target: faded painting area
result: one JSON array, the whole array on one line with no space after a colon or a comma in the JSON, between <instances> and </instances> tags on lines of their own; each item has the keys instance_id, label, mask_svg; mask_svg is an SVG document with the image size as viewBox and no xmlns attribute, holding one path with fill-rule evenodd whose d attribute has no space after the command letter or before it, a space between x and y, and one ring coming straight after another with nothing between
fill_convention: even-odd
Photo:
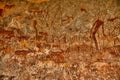
<instances>
[{"instance_id":1,"label":"faded painting area","mask_svg":"<svg viewBox=\"0 0 120 80\"><path fill-rule=\"evenodd\" d=\"M0 80L120 80L120 0L0 0Z\"/></svg>"}]
</instances>

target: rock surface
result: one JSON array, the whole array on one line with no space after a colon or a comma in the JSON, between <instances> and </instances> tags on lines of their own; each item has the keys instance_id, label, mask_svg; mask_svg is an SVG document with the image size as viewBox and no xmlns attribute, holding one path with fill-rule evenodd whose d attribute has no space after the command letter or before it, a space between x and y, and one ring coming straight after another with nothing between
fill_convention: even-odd
<instances>
[{"instance_id":1,"label":"rock surface","mask_svg":"<svg viewBox=\"0 0 120 80\"><path fill-rule=\"evenodd\" d=\"M120 32L120 8L119 3L118 5L119 0L0 0L0 80L120 80L120 36L119 38Z\"/></svg>"}]
</instances>

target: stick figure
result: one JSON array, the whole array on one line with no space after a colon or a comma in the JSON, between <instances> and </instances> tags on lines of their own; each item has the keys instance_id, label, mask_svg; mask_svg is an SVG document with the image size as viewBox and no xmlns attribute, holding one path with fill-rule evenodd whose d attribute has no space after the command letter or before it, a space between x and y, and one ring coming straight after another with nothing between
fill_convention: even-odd
<instances>
[{"instance_id":1,"label":"stick figure","mask_svg":"<svg viewBox=\"0 0 120 80\"><path fill-rule=\"evenodd\" d=\"M97 50L99 49L98 44L96 37L96 34L100 27L102 27L102 32L105 37L104 30L104 22L102 20L98 19L94 22L94 23L90 31L90 38L92 38L94 40L95 46Z\"/></svg>"}]
</instances>

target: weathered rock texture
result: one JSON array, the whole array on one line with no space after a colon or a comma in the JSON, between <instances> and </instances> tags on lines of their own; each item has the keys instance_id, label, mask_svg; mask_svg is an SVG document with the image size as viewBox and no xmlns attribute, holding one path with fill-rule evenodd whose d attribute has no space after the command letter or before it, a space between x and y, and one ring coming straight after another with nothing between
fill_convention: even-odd
<instances>
[{"instance_id":1,"label":"weathered rock texture","mask_svg":"<svg viewBox=\"0 0 120 80\"><path fill-rule=\"evenodd\" d=\"M120 80L120 0L0 0L0 80Z\"/></svg>"}]
</instances>

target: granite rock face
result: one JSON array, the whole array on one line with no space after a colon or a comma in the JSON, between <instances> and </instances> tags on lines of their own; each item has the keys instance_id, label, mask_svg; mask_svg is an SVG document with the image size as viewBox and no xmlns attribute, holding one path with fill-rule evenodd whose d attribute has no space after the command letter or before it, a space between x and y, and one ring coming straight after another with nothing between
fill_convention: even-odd
<instances>
[{"instance_id":1,"label":"granite rock face","mask_svg":"<svg viewBox=\"0 0 120 80\"><path fill-rule=\"evenodd\" d=\"M0 0L0 80L120 80L120 23L120 11L119 0Z\"/></svg>"}]
</instances>

